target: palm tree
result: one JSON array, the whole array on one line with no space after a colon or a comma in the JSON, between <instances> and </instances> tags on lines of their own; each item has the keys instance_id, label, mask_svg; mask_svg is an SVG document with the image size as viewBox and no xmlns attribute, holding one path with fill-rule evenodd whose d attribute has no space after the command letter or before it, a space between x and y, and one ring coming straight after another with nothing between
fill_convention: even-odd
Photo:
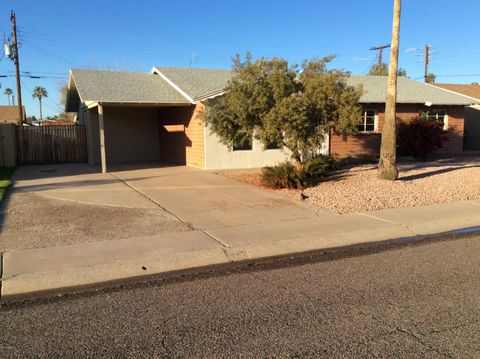
<instances>
[{"instance_id":1,"label":"palm tree","mask_svg":"<svg viewBox=\"0 0 480 359\"><path fill-rule=\"evenodd\" d=\"M43 118L42 115L42 98L44 97L48 97L48 93L46 89L40 86L36 86L33 91L32 98L37 98L39 101L40 116L40 120L41 122Z\"/></svg>"},{"instance_id":2,"label":"palm tree","mask_svg":"<svg viewBox=\"0 0 480 359\"><path fill-rule=\"evenodd\" d=\"M4 92L4 94L8 96L8 103L10 106L10 97L13 93L13 90L10 88L6 88Z\"/></svg>"}]
</instances>

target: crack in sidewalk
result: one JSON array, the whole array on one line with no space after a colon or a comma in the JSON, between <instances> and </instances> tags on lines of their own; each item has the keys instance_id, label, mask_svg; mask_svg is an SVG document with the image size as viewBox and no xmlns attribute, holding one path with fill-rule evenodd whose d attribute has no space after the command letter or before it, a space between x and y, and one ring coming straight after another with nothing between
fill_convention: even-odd
<instances>
[{"instance_id":1,"label":"crack in sidewalk","mask_svg":"<svg viewBox=\"0 0 480 359\"><path fill-rule=\"evenodd\" d=\"M371 214L365 213L356 213L359 215L363 216L376 220L387 223L393 224L400 225L404 227L408 230L415 236L419 236L420 234L416 232L408 225L402 223L389 220L381 218Z\"/></svg>"}]
</instances>

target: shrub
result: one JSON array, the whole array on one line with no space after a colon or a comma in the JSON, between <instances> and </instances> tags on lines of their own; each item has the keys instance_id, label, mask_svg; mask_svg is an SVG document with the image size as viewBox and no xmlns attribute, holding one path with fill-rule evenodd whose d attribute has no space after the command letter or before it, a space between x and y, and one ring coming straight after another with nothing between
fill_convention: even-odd
<instances>
[{"instance_id":1,"label":"shrub","mask_svg":"<svg viewBox=\"0 0 480 359\"><path fill-rule=\"evenodd\" d=\"M262 168L261 179L263 185L270 188L304 188L310 183L312 179L323 178L327 177L329 171L337 168L336 160L332 156L320 155L305 161L301 169L296 167L291 163L287 161L283 163L272 166Z\"/></svg>"},{"instance_id":2,"label":"shrub","mask_svg":"<svg viewBox=\"0 0 480 359\"><path fill-rule=\"evenodd\" d=\"M319 155L305 161L304 166L304 173L307 178L324 178L328 176L328 171L330 171L337 168L337 162L334 157L327 155Z\"/></svg>"},{"instance_id":3,"label":"shrub","mask_svg":"<svg viewBox=\"0 0 480 359\"><path fill-rule=\"evenodd\" d=\"M407 123L399 123L397 129L397 151L399 155L411 156L416 159L421 160L425 159L439 149L443 147L444 142L448 140L448 132L443 129L443 124L435 121L422 118L416 118Z\"/></svg>"},{"instance_id":4,"label":"shrub","mask_svg":"<svg viewBox=\"0 0 480 359\"><path fill-rule=\"evenodd\" d=\"M263 167L261 175L262 184L270 188L304 188L306 184L305 177L302 171L297 170L297 168L289 162L287 161L273 166Z\"/></svg>"}]
</instances>

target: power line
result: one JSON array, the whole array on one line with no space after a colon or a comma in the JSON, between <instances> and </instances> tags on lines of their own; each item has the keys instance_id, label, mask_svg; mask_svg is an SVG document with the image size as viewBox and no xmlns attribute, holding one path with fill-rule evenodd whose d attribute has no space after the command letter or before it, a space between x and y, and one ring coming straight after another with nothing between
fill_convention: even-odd
<instances>
[{"instance_id":1,"label":"power line","mask_svg":"<svg viewBox=\"0 0 480 359\"><path fill-rule=\"evenodd\" d=\"M371 47L369 50L374 51L378 51L378 70L377 68L378 75L382 75L383 54L383 50L390 47L390 44L386 44L384 45L383 45L375 47Z\"/></svg>"},{"instance_id":2,"label":"power line","mask_svg":"<svg viewBox=\"0 0 480 359\"><path fill-rule=\"evenodd\" d=\"M480 76L480 73L476 73L472 74L457 74L439 75L435 74L435 77L470 77ZM424 77L422 76L420 77L413 78L416 80L423 79Z\"/></svg>"}]
</instances>

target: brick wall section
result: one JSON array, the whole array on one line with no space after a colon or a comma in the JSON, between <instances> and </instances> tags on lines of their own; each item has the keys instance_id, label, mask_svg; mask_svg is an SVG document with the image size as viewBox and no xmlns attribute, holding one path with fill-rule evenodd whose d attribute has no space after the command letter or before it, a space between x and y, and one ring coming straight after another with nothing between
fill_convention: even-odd
<instances>
[{"instance_id":1,"label":"brick wall section","mask_svg":"<svg viewBox=\"0 0 480 359\"><path fill-rule=\"evenodd\" d=\"M171 107L159 110L160 130L160 159L164 161L201 168L205 167L204 158L204 126L203 121L204 105L200 103L199 104L186 107Z\"/></svg>"},{"instance_id":2,"label":"brick wall section","mask_svg":"<svg viewBox=\"0 0 480 359\"><path fill-rule=\"evenodd\" d=\"M381 132L383 128L385 104L371 104L364 107L366 109L377 110L378 133L361 134L344 138L343 136L331 135L330 153L339 157L376 157L379 155L381 138ZM462 106L455 106L445 107L440 106L437 108L446 110L448 117L448 126L451 131L449 135L449 139L438 153L446 153L457 154L463 151L464 114L466 109ZM409 104L406 104L397 106L397 121L409 121L417 116L420 110L426 109L423 105Z\"/></svg>"},{"instance_id":3,"label":"brick wall section","mask_svg":"<svg viewBox=\"0 0 480 359\"><path fill-rule=\"evenodd\" d=\"M447 153L458 154L463 152L463 141L464 127L465 107L452 107L447 109L448 119L448 126L450 130L449 137L449 141L445 143L444 147L439 152L443 153Z\"/></svg>"}]
</instances>

